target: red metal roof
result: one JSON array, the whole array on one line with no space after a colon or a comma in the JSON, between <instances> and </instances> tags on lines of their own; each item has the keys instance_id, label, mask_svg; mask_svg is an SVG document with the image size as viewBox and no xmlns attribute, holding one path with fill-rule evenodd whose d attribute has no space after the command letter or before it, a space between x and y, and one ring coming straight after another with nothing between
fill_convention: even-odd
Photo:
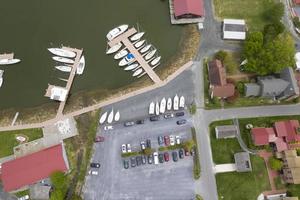
<instances>
[{"instance_id":1,"label":"red metal roof","mask_svg":"<svg viewBox=\"0 0 300 200\"><path fill-rule=\"evenodd\" d=\"M294 0L295 5L296 4L300 4L300 0Z\"/></svg>"},{"instance_id":2,"label":"red metal roof","mask_svg":"<svg viewBox=\"0 0 300 200\"><path fill-rule=\"evenodd\" d=\"M211 61L208 66L209 66L208 71L210 84L213 85L217 85L222 86L227 84L226 76L226 72L224 66L223 66L221 61L217 59L215 59Z\"/></svg>"},{"instance_id":3,"label":"red metal roof","mask_svg":"<svg viewBox=\"0 0 300 200\"><path fill-rule=\"evenodd\" d=\"M235 86L232 84L225 84L227 85L219 86L214 86L212 90L213 92L213 96L224 98L230 97L234 95L235 90Z\"/></svg>"},{"instance_id":4,"label":"red metal roof","mask_svg":"<svg viewBox=\"0 0 300 200\"><path fill-rule=\"evenodd\" d=\"M175 17L181 16L187 14L191 14L199 16L204 16L204 11L203 0L174 0L174 11Z\"/></svg>"},{"instance_id":5,"label":"red metal roof","mask_svg":"<svg viewBox=\"0 0 300 200\"><path fill-rule=\"evenodd\" d=\"M283 121L275 122L275 129L278 137L285 137L285 140L288 142L300 141L300 135L298 134L297 133L297 129L299 126L299 121L297 120L291 120L287 121Z\"/></svg>"},{"instance_id":6,"label":"red metal roof","mask_svg":"<svg viewBox=\"0 0 300 200\"><path fill-rule=\"evenodd\" d=\"M265 145L269 144L269 135L272 135L272 130L274 129L270 128L264 128L258 127L260 128L253 128L251 131L253 140L255 145L259 146L261 145Z\"/></svg>"},{"instance_id":7,"label":"red metal roof","mask_svg":"<svg viewBox=\"0 0 300 200\"><path fill-rule=\"evenodd\" d=\"M12 191L20 188L24 186L36 183L38 181L48 177L55 171L67 171L67 166L63 157L63 152L62 145L60 144L55 146L54 146L32 154L19 158L2 164L2 168L1 170L2 176L1 176L5 192L6 191Z\"/></svg>"}]
</instances>

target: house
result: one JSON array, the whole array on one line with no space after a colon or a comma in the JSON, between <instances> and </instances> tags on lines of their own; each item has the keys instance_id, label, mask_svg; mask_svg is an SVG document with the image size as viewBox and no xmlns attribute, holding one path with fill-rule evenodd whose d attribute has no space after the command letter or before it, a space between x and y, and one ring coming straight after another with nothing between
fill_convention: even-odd
<instances>
[{"instance_id":1,"label":"house","mask_svg":"<svg viewBox=\"0 0 300 200\"><path fill-rule=\"evenodd\" d=\"M36 200L47 200L51 197L49 195L51 188L51 186L49 186L41 184L37 183L39 184L36 184L30 187L29 192L30 190L30 198Z\"/></svg>"},{"instance_id":2,"label":"house","mask_svg":"<svg viewBox=\"0 0 300 200\"><path fill-rule=\"evenodd\" d=\"M238 130L237 126L233 125L226 125L222 126L216 126L215 129L216 137L217 139L226 138L232 138L236 137L237 132Z\"/></svg>"},{"instance_id":3,"label":"house","mask_svg":"<svg viewBox=\"0 0 300 200\"><path fill-rule=\"evenodd\" d=\"M174 9L174 13L175 19L186 18L196 18L203 17L204 15L204 9L203 0L173 0Z\"/></svg>"},{"instance_id":4,"label":"house","mask_svg":"<svg viewBox=\"0 0 300 200\"><path fill-rule=\"evenodd\" d=\"M293 0L294 4L300 4L300 0Z\"/></svg>"},{"instance_id":5,"label":"house","mask_svg":"<svg viewBox=\"0 0 300 200\"><path fill-rule=\"evenodd\" d=\"M235 90L235 86L233 84L229 83L227 83L226 76L226 71L224 66L223 66L221 61L217 59L215 59L208 63L208 71L210 86L210 95L212 99L212 97L225 98L230 97L234 95Z\"/></svg>"},{"instance_id":6,"label":"house","mask_svg":"<svg viewBox=\"0 0 300 200\"><path fill-rule=\"evenodd\" d=\"M293 184L300 184L300 156L298 156L296 150L285 150L283 154L283 178L285 181L285 182Z\"/></svg>"},{"instance_id":7,"label":"house","mask_svg":"<svg viewBox=\"0 0 300 200\"><path fill-rule=\"evenodd\" d=\"M238 172L247 172L252 171L252 169L250 157L248 152L238 152L240 153L235 153L234 156L236 168L237 173Z\"/></svg>"},{"instance_id":8,"label":"house","mask_svg":"<svg viewBox=\"0 0 300 200\"><path fill-rule=\"evenodd\" d=\"M62 144L59 144L35 153L6 162L2 164L1 173L1 178L3 185L4 191L9 192L14 191L36 183L37 182L50 176L53 172L57 171L61 171L66 172L69 168L67 157Z\"/></svg>"},{"instance_id":9,"label":"house","mask_svg":"<svg viewBox=\"0 0 300 200\"><path fill-rule=\"evenodd\" d=\"M224 19L223 24L223 39L236 40L245 40L246 38L246 27L245 20L235 19Z\"/></svg>"}]
</instances>

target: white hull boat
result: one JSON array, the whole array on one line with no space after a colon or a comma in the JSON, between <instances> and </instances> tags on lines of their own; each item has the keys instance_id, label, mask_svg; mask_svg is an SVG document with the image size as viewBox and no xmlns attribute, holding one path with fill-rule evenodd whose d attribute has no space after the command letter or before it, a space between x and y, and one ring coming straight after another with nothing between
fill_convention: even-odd
<instances>
[{"instance_id":1,"label":"white hull boat","mask_svg":"<svg viewBox=\"0 0 300 200\"><path fill-rule=\"evenodd\" d=\"M159 105L158 101L157 103L156 101L155 110L155 114L158 115L159 115L160 110Z\"/></svg>"},{"instance_id":2,"label":"white hull boat","mask_svg":"<svg viewBox=\"0 0 300 200\"><path fill-rule=\"evenodd\" d=\"M172 99L170 98L168 98L167 103L167 110L171 110L172 108Z\"/></svg>"},{"instance_id":3,"label":"white hull boat","mask_svg":"<svg viewBox=\"0 0 300 200\"><path fill-rule=\"evenodd\" d=\"M106 36L109 41L113 40L115 38L123 33L128 29L128 25L124 24L125 25L121 25L115 28L110 31L109 32Z\"/></svg>"},{"instance_id":4,"label":"white hull boat","mask_svg":"<svg viewBox=\"0 0 300 200\"><path fill-rule=\"evenodd\" d=\"M100 118L99 123L102 124L106 121L107 116L107 112L106 112L102 114Z\"/></svg>"},{"instance_id":5,"label":"white hull boat","mask_svg":"<svg viewBox=\"0 0 300 200\"><path fill-rule=\"evenodd\" d=\"M118 110L114 117L114 119L117 123L120 119L120 112Z\"/></svg>"},{"instance_id":6,"label":"white hull boat","mask_svg":"<svg viewBox=\"0 0 300 200\"><path fill-rule=\"evenodd\" d=\"M154 102L151 102L149 106L149 115L151 115L155 114L155 106Z\"/></svg>"},{"instance_id":7,"label":"white hull boat","mask_svg":"<svg viewBox=\"0 0 300 200\"><path fill-rule=\"evenodd\" d=\"M118 60L118 59L122 58L128 54L129 52L125 49L124 49L120 51L116 54L115 53L114 59Z\"/></svg>"},{"instance_id":8,"label":"white hull boat","mask_svg":"<svg viewBox=\"0 0 300 200\"><path fill-rule=\"evenodd\" d=\"M80 75L84 73L83 72L85 67L85 58L83 54L81 58L80 57L79 65L78 65L76 73Z\"/></svg>"},{"instance_id":9,"label":"white hull boat","mask_svg":"<svg viewBox=\"0 0 300 200\"><path fill-rule=\"evenodd\" d=\"M149 44L145 46L140 50L141 54L145 53L150 49L152 45L150 44Z\"/></svg>"},{"instance_id":10,"label":"white hull boat","mask_svg":"<svg viewBox=\"0 0 300 200\"><path fill-rule=\"evenodd\" d=\"M133 76L134 77L140 75L143 71L143 69L141 68L137 70L133 73L132 77Z\"/></svg>"},{"instance_id":11,"label":"white hull boat","mask_svg":"<svg viewBox=\"0 0 300 200\"><path fill-rule=\"evenodd\" d=\"M58 62L60 62L70 64L74 64L74 60L62 57L55 56L53 57L52 58L52 59Z\"/></svg>"},{"instance_id":12,"label":"white hull boat","mask_svg":"<svg viewBox=\"0 0 300 200\"><path fill-rule=\"evenodd\" d=\"M145 40L140 40L142 41L138 41L138 42L134 44L135 48L139 49L140 48L145 44Z\"/></svg>"},{"instance_id":13,"label":"white hull boat","mask_svg":"<svg viewBox=\"0 0 300 200\"><path fill-rule=\"evenodd\" d=\"M166 105L166 100L167 99L163 98L160 103L160 113L165 113Z\"/></svg>"},{"instance_id":14,"label":"white hull boat","mask_svg":"<svg viewBox=\"0 0 300 200\"><path fill-rule=\"evenodd\" d=\"M74 58L76 55L76 53L72 51L60 48L48 48L48 52L49 51L53 54L57 56L70 58Z\"/></svg>"},{"instance_id":15,"label":"white hull boat","mask_svg":"<svg viewBox=\"0 0 300 200\"><path fill-rule=\"evenodd\" d=\"M180 108L184 108L185 106L185 100L184 96L181 96L179 100L179 106Z\"/></svg>"},{"instance_id":16,"label":"white hull boat","mask_svg":"<svg viewBox=\"0 0 300 200\"><path fill-rule=\"evenodd\" d=\"M157 50L155 49L146 54L145 59L146 61L153 57L155 54Z\"/></svg>"},{"instance_id":17,"label":"white hull boat","mask_svg":"<svg viewBox=\"0 0 300 200\"><path fill-rule=\"evenodd\" d=\"M108 117L107 121L109 124L113 122L114 118L114 113L113 109L112 109Z\"/></svg>"},{"instance_id":18,"label":"white hull boat","mask_svg":"<svg viewBox=\"0 0 300 200\"><path fill-rule=\"evenodd\" d=\"M161 58L161 56L157 57L150 62L150 65L155 66L158 62L159 64L159 62Z\"/></svg>"},{"instance_id":19,"label":"white hull boat","mask_svg":"<svg viewBox=\"0 0 300 200\"><path fill-rule=\"evenodd\" d=\"M71 68L72 70L71 66L68 66L62 65L60 66L55 66L55 68L63 72L71 72Z\"/></svg>"},{"instance_id":20,"label":"white hull boat","mask_svg":"<svg viewBox=\"0 0 300 200\"><path fill-rule=\"evenodd\" d=\"M129 54L119 62L119 66L123 66L131 64L135 59L136 58L132 55L134 54Z\"/></svg>"},{"instance_id":21,"label":"white hull boat","mask_svg":"<svg viewBox=\"0 0 300 200\"><path fill-rule=\"evenodd\" d=\"M0 65L7 65L19 63L21 60L19 59L0 59Z\"/></svg>"},{"instance_id":22,"label":"white hull boat","mask_svg":"<svg viewBox=\"0 0 300 200\"><path fill-rule=\"evenodd\" d=\"M0 77L0 89L2 87L3 81L3 77Z\"/></svg>"},{"instance_id":23,"label":"white hull boat","mask_svg":"<svg viewBox=\"0 0 300 200\"><path fill-rule=\"evenodd\" d=\"M180 108L178 106L179 102L179 98L177 94L176 95L173 100L173 108L174 110L178 110Z\"/></svg>"},{"instance_id":24,"label":"white hull boat","mask_svg":"<svg viewBox=\"0 0 300 200\"><path fill-rule=\"evenodd\" d=\"M124 68L125 71L133 70L137 68L139 65L138 63L133 63L135 64L132 64Z\"/></svg>"},{"instance_id":25,"label":"white hull boat","mask_svg":"<svg viewBox=\"0 0 300 200\"><path fill-rule=\"evenodd\" d=\"M116 52L122 47L122 43L120 42L118 43L107 50L106 54L111 54Z\"/></svg>"},{"instance_id":26,"label":"white hull boat","mask_svg":"<svg viewBox=\"0 0 300 200\"><path fill-rule=\"evenodd\" d=\"M145 33L146 32L140 32L138 33L137 33L131 37L130 38L131 41L135 41L140 39Z\"/></svg>"},{"instance_id":27,"label":"white hull boat","mask_svg":"<svg viewBox=\"0 0 300 200\"><path fill-rule=\"evenodd\" d=\"M2 86L3 82L3 76L4 70L0 70L0 88Z\"/></svg>"}]
</instances>

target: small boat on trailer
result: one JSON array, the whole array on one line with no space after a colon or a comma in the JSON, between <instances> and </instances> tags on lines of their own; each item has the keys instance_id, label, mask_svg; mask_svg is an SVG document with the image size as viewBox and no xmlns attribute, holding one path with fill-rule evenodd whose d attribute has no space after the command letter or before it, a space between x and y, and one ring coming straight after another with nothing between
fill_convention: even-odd
<instances>
[{"instance_id":1,"label":"small boat on trailer","mask_svg":"<svg viewBox=\"0 0 300 200\"><path fill-rule=\"evenodd\" d=\"M112 109L108 117L107 121L110 125L113 121L114 119L114 113L113 109Z\"/></svg>"},{"instance_id":2,"label":"small boat on trailer","mask_svg":"<svg viewBox=\"0 0 300 200\"><path fill-rule=\"evenodd\" d=\"M177 94L176 94L173 100L173 108L174 110L178 110L179 108L179 98Z\"/></svg>"},{"instance_id":3,"label":"small boat on trailer","mask_svg":"<svg viewBox=\"0 0 300 200\"><path fill-rule=\"evenodd\" d=\"M172 108L172 99L170 98L168 98L167 103L167 110L171 110Z\"/></svg>"},{"instance_id":4,"label":"small boat on trailer","mask_svg":"<svg viewBox=\"0 0 300 200\"><path fill-rule=\"evenodd\" d=\"M155 114L155 103L153 102L151 102L149 106L149 115L151 115Z\"/></svg>"},{"instance_id":5,"label":"small boat on trailer","mask_svg":"<svg viewBox=\"0 0 300 200\"><path fill-rule=\"evenodd\" d=\"M114 117L114 119L117 123L120 119L120 113L121 112L117 111Z\"/></svg>"},{"instance_id":6,"label":"small boat on trailer","mask_svg":"<svg viewBox=\"0 0 300 200\"><path fill-rule=\"evenodd\" d=\"M160 113L165 113L166 105L166 101L165 97L161 100L160 105Z\"/></svg>"},{"instance_id":7,"label":"small boat on trailer","mask_svg":"<svg viewBox=\"0 0 300 200\"><path fill-rule=\"evenodd\" d=\"M159 105L158 101L157 103L156 101L155 110L155 114L158 115L159 115L160 110Z\"/></svg>"},{"instance_id":8,"label":"small boat on trailer","mask_svg":"<svg viewBox=\"0 0 300 200\"><path fill-rule=\"evenodd\" d=\"M184 108L185 106L185 100L184 96L181 96L179 100L179 106L180 108Z\"/></svg>"}]
</instances>

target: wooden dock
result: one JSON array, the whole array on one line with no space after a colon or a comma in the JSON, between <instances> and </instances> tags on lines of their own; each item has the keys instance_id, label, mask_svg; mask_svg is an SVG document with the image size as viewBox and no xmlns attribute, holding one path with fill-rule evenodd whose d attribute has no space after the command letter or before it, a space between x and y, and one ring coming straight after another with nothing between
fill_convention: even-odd
<instances>
[{"instance_id":1,"label":"wooden dock","mask_svg":"<svg viewBox=\"0 0 300 200\"><path fill-rule=\"evenodd\" d=\"M13 59L14 57L14 53L3 53L5 54L0 54L0 59Z\"/></svg>"}]
</instances>

